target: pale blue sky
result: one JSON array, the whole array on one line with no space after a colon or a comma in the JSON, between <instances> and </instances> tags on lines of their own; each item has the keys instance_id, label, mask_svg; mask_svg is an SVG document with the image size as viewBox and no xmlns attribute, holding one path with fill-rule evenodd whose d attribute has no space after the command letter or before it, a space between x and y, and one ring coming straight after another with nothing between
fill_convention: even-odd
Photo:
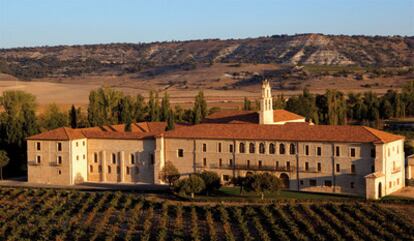
<instances>
[{"instance_id":1,"label":"pale blue sky","mask_svg":"<svg viewBox=\"0 0 414 241\"><path fill-rule=\"evenodd\" d=\"M113 42L142 42L212 38L240 38L282 34L309 33L383 35L414 35L414 0L250 0L120 0L0 0L0 48L47 45L108 43Z\"/></svg>"}]
</instances>

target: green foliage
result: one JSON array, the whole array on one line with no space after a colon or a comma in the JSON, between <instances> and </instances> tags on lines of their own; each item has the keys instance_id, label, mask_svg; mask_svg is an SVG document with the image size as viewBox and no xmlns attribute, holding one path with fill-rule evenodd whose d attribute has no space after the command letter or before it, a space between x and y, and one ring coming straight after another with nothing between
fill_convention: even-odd
<instances>
[{"instance_id":1,"label":"green foliage","mask_svg":"<svg viewBox=\"0 0 414 241\"><path fill-rule=\"evenodd\" d=\"M162 169L160 173L160 177L162 181L169 183L170 186L180 178L180 174L178 170L171 161L167 161Z\"/></svg>"},{"instance_id":2,"label":"green foliage","mask_svg":"<svg viewBox=\"0 0 414 241\"><path fill-rule=\"evenodd\" d=\"M174 113L172 109L170 109L168 114L167 123L166 129L167 131L169 130L173 130L175 127L175 118Z\"/></svg>"},{"instance_id":3,"label":"green foliage","mask_svg":"<svg viewBox=\"0 0 414 241\"><path fill-rule=\"evenodd\" d=\"M175 182L174 184L174 188L176 192L182 195L189 195L189 193L193 199L194 195L195 194L201 193L204 189L205 191L205 184L202 178L197 175L191 175L187 178L181 179Z\"/></svg>"},{"instance_id":4,"label":"green foliage","mask_svg":"<svg viewBox=\"0 0 414 241\"><path fill-rule=\"evenodd\" d=\"M221 180L219 176L216 172L208 171L204 171L196 175L199 175L203 180L205 185L205 189L203 190L207 195L217 190L221 187Z\"/></svg>"},{"instance_id":5,"label":"green foliage","mask_svg":"<svg viewBox=\"0 0 414 241\"><path fill-rule=\"evenodd\" d=\"M167 92L165 92L161 102L160 119L160 121L167 121L167 120L169 116L170 107L169 96Z\"/></svg>"},{"instance_id":6,"label":"green foliage","mask_svg":"<svg viewBox=\"0 0 414 241\"><path fill-rule=\"evenodd\" d=\"M78 116L78 111L76 109L74 105L72 105L70 110L69 113L70 124L72 128L77 128L78 123L78 119L77 114Z\"/></svg>"},{"instance_id":7,"label":"green foliage","mask_svg":"<svg viewBox=\"0 0 414 241\"><path fill-rule=\"evenodd\" d=\"M199 91L198 95L195 98L193 109L194 116L193 117L193 123L196 124L200 123L207 115L208 113L208 109L206 100L205 100L203 91Z\"/></svg>"},{"instance_id":8,"label":"green foliage","mask_svg":"<svg viewBox=\"0 0 414 241\"><path fill-rule=\"evenodd\" d=\"M246 181L244 182L245 188L248 191L253 191L259 194L261 194L262 200L264 196L264 193L276 192L280 190L281 189L283 185L280 179L277 177L271 174L267 173L262 173L260 174L256 174L250 175L246 177Z\"/></svg>"},{"instance_id":9,"label":"green foliage","mask_svg":"<svg viewBox=\"0 0 414 241\"><path fill-rule=\"evenodd\" d=\"M246 97L244 97L243 110L247 110L248 111L252 110L251 101Z\"/></svg>"},{"instance_id":10,"label":"green foliage","mask_svg":"<svg viewBox=\"0 0 414 241\"><path fill-rule=\"evenodd\" d=\"M61 127L67 126L68 124L68 116L66 112L61 112L56 104L50 104L44 114L40 116L40 119L41 125L44 129L49 130L55 129Z\"/></svg>"},{"instance_id":11,"label":"green foliage","mask_svg":"<svg viewBox=\"0 0 414 241\"><path fill-rule=\"evenodd\" d=\"M136 97L136 99L134 107L134 118L136 122L141 122L145 120L145 110L146 108L144 98L143 96L138 94Z\"/></svg>"},{"instance_id":12,"label":"green foliage","mask_svg":"<svg viewBox=\"0 0 414 241\"><path fill-rule=\"evenodd\" d=\"M8 164L10 160L8 156L6 151L2 150L0 150L0 180L3 180L3 168L8 165Z\"/></svg>"},{"instance_id":13,"label":"green foliage","mask_svg":"<svg viewBox=\"0 0 414 241\"><path fill-rule=\"evenodd\" d=\"M153 92L155 91L150 91L150 94L148 104L148 120L153 122L154 121L159 121L160 119L160 110L158 96L158 92L156 93Z\"/></svg>"}]
</instances>

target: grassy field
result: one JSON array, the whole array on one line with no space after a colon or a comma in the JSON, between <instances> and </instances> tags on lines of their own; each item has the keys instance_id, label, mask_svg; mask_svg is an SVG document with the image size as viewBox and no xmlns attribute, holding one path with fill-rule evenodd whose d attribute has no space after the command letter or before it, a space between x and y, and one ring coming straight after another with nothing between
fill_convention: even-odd
<instances>
[{"instance_id":1,"label":"grassy field","mask_svg":"<svg viewBox=\"0 0 414 241\"><path fill-rule=\"evenodd\" d=\"M0 240L196 240L204 241L223 240L379 240L414 240L414 225L411 220L387 204L355 201L276 202L272 204L256 204L242 205L182 202L172 201L152 201L138 193L104 192L87 192L44 189L0 188ZM413 209L413 203L398 204L405 209Z\"/></svg>"}]
</instances>

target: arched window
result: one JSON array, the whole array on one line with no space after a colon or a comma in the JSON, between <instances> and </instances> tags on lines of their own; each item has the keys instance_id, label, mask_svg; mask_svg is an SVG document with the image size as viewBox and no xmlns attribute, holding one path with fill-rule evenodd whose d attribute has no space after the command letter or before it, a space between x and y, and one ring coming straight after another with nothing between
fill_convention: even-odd
<instances>
[{"instance_id":1,"label":"arched window","mask_svg":"<svg viewBox=\"0 0 414 241\"><path fill-rule=\"evenodd\" d=\"M269 143L269 154L275 154L275 146L272 142L270 145Z\"/></svg>"},{"instance_id":2,"label":"arched window","mask_svg":"<svg viewBox=\"0 0 414 241\"><path fill-rule=\"evenodd\" d=\"M259 153L264 154L265 152L265 147L264 143L260 143L259 146Z\"/></svg>"},{"instance_id":3,"label":"arched window","mask_svg":"<svg viewBox=\"0 0 414 241\"><path fill-rule=\"evenodd\" d=\"M255 153L255 144L254 143L250 143L249 146L249 153Z\"/></svg>"},{"instance_id":4,"label":"arched window","mask_svg":"<svg viewBox=\"0 0 414 241\"><path fill-rule=\"evenodd\" d=\"M295 145L294 144L290 144L290 146L289 150L290 154L295 154L296 153L295 149Z\"/></svg>"},{"instance_id":5,"label":"arched window","mask_svg":"<svg viewBox=\"0 0 414 241\"><path fill-rule=\"evenodd\" d=\"M279 154L285 154L285 145L284 144L280 144L279 147Z\"/></svg>"},{"instance_id":6,"label":"arched window","mask_svg":"<svg viewBox=\"0 0 414 241\"><path fill-rule=\"evenodd\" d=\"M245 144L244 143L240 143L239 146L239 152L241 153L245 153Z\"/></svg>"}]
</instances>

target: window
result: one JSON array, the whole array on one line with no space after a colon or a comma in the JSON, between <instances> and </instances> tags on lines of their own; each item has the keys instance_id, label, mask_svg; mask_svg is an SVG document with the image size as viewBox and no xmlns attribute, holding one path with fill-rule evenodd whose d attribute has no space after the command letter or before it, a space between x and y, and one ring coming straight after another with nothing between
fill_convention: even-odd
<instances>
[{"instance_id":1,"label":"window","mask_svg":"<svg viewBox=\"0 0 414 241\"><path fill-rule=\"evenodd\" d=\"M83 159L85 160L86 159L86 155L84 153L83 155Z\"/></svg>"},{"instance_id":2,"label":"window","mask_svg":"<svg viewBox=\"0 0 414 241\"><path fill-rule=\"evenodd\" d=\"M76 158L77 162L79 159L79 155L77 155Z\"/></svg>"},{"instance_id":3,"label":"window","mask_svg":"<svg viewBox=\"0 0 414 241\"><path fill-rule=\"evenodd\" d=\"M373 147L371 150L371 157L374 158L376 157L376 151Z\"/></svg>"},{"instance_id":4,"label":"window","mask_svg":"<svg viewBox=\"0 0 414 241\"><path fill-rule=\"evenodd\" d=\"M232 153L233 153L234 149L233 151L233 146L231 143L229 146L229 152Z\"/></svg>"},{"instance_id":5,"label":"window","mask_svg":"<svg viewBox=\"0 0 414 241\"><path fill-rule=\"evenodd\" d=\"M308 171L309 169L309 163L307 162L305 162L305 171Z\"/></svg>"},{"instance_id":6,"label":"window","mask_svg":"<svg viewBox=\"0 0 414 241\"><path fill-rule=\"evenodd\" d=\"M154 165L155 159L154 158L154 154L150 154L151 164L152 165Z\"/></svg>"},{"instance_id":7,"label":"window","mask_svg":"<svg viewBox=\"0 0 414 241\"><path fill-rule=\"evenodd\" d=\"M275 164L277 170L279 167L279 161L276 161Z\"/></svg>"},{"instance_id":8,"label":"window","mask_svg":"<svg viewBox=\"0 0 414 241\"><path fill-rule=\"evenodd\" d=\"M178 149L177 154L178 152L178 157L183 157L184 155L184 153L183 149Z\"/></svg>"},{"instance_id":9,"label":"window","mask_svg":"<svg viewBox=\"0 0 414 241\"><path fill-rule=\"evenodd\" d=\"M264 143L260 143L259 146L259 153L264 154L265 152L265 147Z\"/></svg>"},{"instance_id":10,"label":"window","mask_svg":"<svg viewBox=\"0 0 414 241\"><path fill-rule=\"evenodd\" d=\"M340 172L340 164L336 164L336 172Z\"/></svg>"},{"instance_id":11,"label":"window","mask_svg":"<svg viewBox=\"0 0 414 241\"><path fill-rule=\"evenodd\" d=\"M351 157L355 157L356 153L355 155L355 148L351 148L351 154L350 152Z\"/></svg>"},{"instance_id":12,"label":"window","mask_svg":"<svg viewBox=\"0 0 414 241\"><path fill-rule=\"evenodd\" d=\"M126 174L129 175L130 173L130 168L128 167L126 167Z\"/></svg>"},{"instance_id":13,"label":"window","mask_svg":"<svg viewBox=\"0 0 414 241\"><path fill-rule=\"evenodd\" d=\"M84 140L82 143L82 144L84 147L86 143L85 142Z\"/></svg>"},{"instance_id":14,"label":"window","mask_svg":"<svg viewBox=\"0 0 414 241\"><path fill-rule=\"evenodd\" d=\"M286 167L289 172L290 170L290 163L288 160L286 163Z\"/></svg>"},{"instance_id":15,"label":"window","mask_svg":"<svg viewBox=\"0 0 414 241\"><path fill-rule=\"evenodd\" d=\"M250 160L247 160L247 168L251 167L250 166Z\"/></svg>"},{"instance_id":16,"label":"window","mask_svg":"<svg viewBox=\"0 0 414 241\"><path fill-rule=\"evenodd\" d=\"M74 143L76 144L76 147L78 147L78 142Z\"/></svg>"},{"instance_id":17,"label":"window","mask_svg":"<svg viewBox=\"0 0 414 241\"><path fill-rule=\"evenodd\" d=\"M350 188L354 189L354 182L351 182L350 184Z\"/></svg>"},{"instance_id":18,"label":"window","mask_svg":"<svg viewBox=\"0 0 414 241\"><path fill-rule=\"evenodd\" d=\"M300 185L304 185L304 181L302 180L300 180Z\"/></svg>"},{"instance_id":19,"label":"window","mask_svg":"<svg viewBox=\"0 0 414 241\"><path fill-rule=\"evenodd\" d=\"M317 147L317 155L320 156L322 155L322 148L321 147Z\"/></svg>"},{"instance_id":20,"label":"window","mask_svg":"<svg viewBox=\"0 0 414 241\"><path fill-rule=\"evenodd\" d=\"M356 172L355 166L353 163L351 166L351 173L355 174Z\"/></svg>"},{"instance_id":21,"label":"window","mask_svg":"<svg viewBox=\"0 0 414 241\"><path fill-rule=\"evenodd\" d=\"M116 155L115 153L114 153L112 153L112 163L115 164L116 164L116 160L117 162L116 158L117 160Z\"/></svg>"},{"instance_id":22,"label":"window","mask_svg":"<svg viewBox=\"0 0 414 241\"><path fill-rule=\"evenodd\" d=\"M272 142L270 145L269 143L269 154L275 154L275 146Z\"/></svg>"},{"instance_id":23,"label":"window","mask_svg":"<svg viewBox=\"0 0 414 241\"><path fill-rule=\"evenodd\" d=\"M135 155L136 154L132 153L130 155L130 162L131 164L135 164Z\"/></svg>"},{"instance_id":24,"label":"window","mask_svg":"<svg viewBox=\"0 0 414 241\"><path fill-rule=\"evenodd\" d=\"M204 142L203 144L202 149L203 152L207 152L207 146Z\"/></svg>"},{"instance_id":25,"label":"window","mask_svg":"<svg viewBox=\"0 0 414 241\"><path fill-rule=\"evenodd\" d=\"M62 151L62 144L63 143L59 142L57 144L57 149L58 151Z\"/></svg>"},{"instance_id":26,"label":"window","mask_svg":"<svg viewBox=\"0 0 414 241\"><path fill-rule=\"evenodd\" d=\"M245 144L244 143L240 143L239 146L239 152L241 153L245 153Z\"/></svg>"},{"instance_id":27,"label":"window","mask_svg":"<svg viewBox=\"0 0 414 241\"><path fill-rule=\"evenodd\" d=\"M255 147L254 143L250 143L249 146L249 153L255 153Z\"/></svg>"},{"instance_id":28,"label":"window","mask_svg":"<svg viewBox=\"0 0 414 241\"><path fill-rule=\"evenodd\" d=\"M93 170L93 166L91 164L89 167L89 170L92 174Z\"/></svg>"},{"instance_id":29,"label":"window","mask_svg":"<svg viewBox=\"0 0 414 241\"><path fill-rule=\"evenodd\" d=\"M317 183L316 179L310 179L309 181L309 185L312 186L316 186L317 184Z\"/></svg>"},{"instance_id":30,"label":"window","mask_svg":"<svg viewBox=\"0 0 414 241\"><path fill-rule=\"evenodd\" d=\"M137 166L135 166L135 174L139 174L139 167Z\"/></svg>"},{"instance_id":31,"label":"window","mask_svg":"<svg viewBox=\"0 0 414 241\"><path fill-rule=\"evenodd\" d=\"M41 144L42 143L38 142L36 144L36 150L39 151L41 150Z\"/></svg>"},{"instance_id":32,"label":"window","mask_svg":"<svg viewBox=\"0 0 414 241\"><path fill-rule=\"evenodd\" d=\"M258 162L258 168L260 169L262 166L262 161L260 159Z\"/></svg>"},{"instance_id":33,"label":"window","mask_svg":"<svg viewBox=\"0 0 414 241\"><path fill-rule=\"evenodd\" d=\"M317 164L317 168L318 172L321 172L321 164L319 161Z\"/></svg>"},{"instance_id":34,"label":"window","mask_svg":"<svg viewBox=\"0 0 414 241\"><path fill-rule=\"evenodd\" d=\"M336 150L335 154L336 156L340 156L340 147L338 146L336 146Z\"/></svg>"},{"instance_id":35,"label":"window","mask_svg":"<svg viewBox=\"0 0 414 241\"><path fill-rule=\"evenodd\" d=\"M98 172L101 173L102 173L102 165L99 165L98 168Z\"/></svg>"},{"instance_id":36,"label":"window","mask_svg":"<svg viewBox=\"0 0 414 241\"><path fill-rule=\"evenodd\" d=\"M41 156L37 156L36 159L37 164L40 164L41 162Z\"/></svg>"},{"instance_id":37,"label":"window","mask_svg":"<svg viewBox=\"0 0 414 241\"><path fill-rule=\"evenodd\" d=\"M117 174L120 174L120 167L118 165L116 169L117 170Z\"/></svg>"},{"instance_id":38,"label":"window","mask_svg":"<svg viewBox=\"0 0 414 241\"><path fill-rule=\"evenodd\" d=\"M222 151L222 143L218 143L218 152L221 153Z\"/></svg>"},{"instance_id":39,"label":"window","mask_svg":"<svg viewBox=\"0 0 414 241\"><path fill-rule=\"evenodd\" d=\"M57 162L59 165L62 164L62 156L58 156Z\"/></svg>"},{"instance_id":40,"label":"window","mask_svg":"<svg viewBox=\"0 0 414 241\"><path fill-rule=\"evenodd\" d=\"M279 154L285 154L285 145L284 144L280 144L279 147Z\"/></svg>"},{"instance_id":41,"label":"window","mask_svg":"<svg viewBox=\"0 0 414 241\"><path fill-rule=\"evenodd\" d=\"M111 171L111 166L108 165L108 172L110 175Z\"/></svg>"},{"instance_id":42,"label":"window","mask_svg":"<svg viewBox=\"0 0 414 241\"><path fill-rule=\"evenodd\" d=\"M229 166L232 166L233 164L233 160L231 159L229 159Z\"/></svg>"},{"instance_id":43,"label":"window","mask_svg":"<svg viewBox=\"0 0 414 241\"><path fill-rule=\"evenodd\" d=\"M222 159L220 157L219 162L219 167L223 166L222 165Z\"/></svg>"},{"instance_id":44,"label":"window","mask_svg":"<svg viewBox=\"0 0 414 241\"><path fill-rule=\"evenodd\" d=\"M203 158L203 166L205 167L207 163L207 162L206 158Z\"/></svg>"},{"instance_id":45,"label":"window","mask_svg":"<svg viewBox=\"0 0 414 241\"><path fill-rule=\"evenodd\" d=\"M332 185L332 181L330 180L325 180L324 182L324 186L331 187Z\"/></svg>"},{"instance_id":46,"label":"window","mask_svg":"<svg viewBox=\"0 0 414 241\"><path fill-rule=\"evenodd\" d=\"M98 161L98 155L95 151L94 156L94 163L97 163Z\"/></svg>"},{"instance_id":47,"label":"window","mask_svg":"<svg viewBox=\"0 0 414 241\"><path fill-rule=\"evenodd\" d=\"M309 153L309 147L307 144L305 147L305 155L307 155L308 157Z\"/></svg>"},{"instance_id":48,"label":"window","mask_svg":"<svg viewBox=\"0 0 414 241\"><path fill-rule=\"evenodd\" d=\"M291 155L295 154L296 153L295 146L294 144L290 144L290 146L289 151Z\"/></svg>"},{"instance_id":49,"label":"window","mask_svg":"<svg viewBox=\"0 0 414 241\"><path fill-rule=\"evenodd\" d=\"M58 170L58 175L61 175L61 170Z\"/></svg>"}]
</instances>

